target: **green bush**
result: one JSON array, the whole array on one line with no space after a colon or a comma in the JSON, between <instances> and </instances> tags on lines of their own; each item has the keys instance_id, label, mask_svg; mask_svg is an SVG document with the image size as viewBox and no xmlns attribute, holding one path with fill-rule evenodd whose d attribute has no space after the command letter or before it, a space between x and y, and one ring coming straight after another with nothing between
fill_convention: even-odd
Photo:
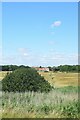
<instances>
[{"instance_id":1,"label":"green bush","mask_svg":"<svg viewBox=\"0 0 80 120\"><path fill-rule=\"evenodd\" d=\"M6 76L2 81L2 89L3 91L14 92L18 92L16 91L20 92L31 91L37 92L38 91L43 92L47 92L51 90L52 88L48 82L48 81L45 80L44 77L40 76L38 72L35 70L31 68L20 68L16 70L11 73L7 74Z\"/></svg>"},{"instance_id":2,"label":"green bush","mask_svg":"<svg viewBox=\"0 0 80 120\"><path fill-rule=\"evenodd\" d=\"M79 101L74 101L73 99L73 101L68 103L67 105L67 103L64 105L62 105L62 114L64 114L64 116L72 118L78 118L79 112L80 114L79 110L80 106L79 108Z\"/></svg>"}]
</instances>

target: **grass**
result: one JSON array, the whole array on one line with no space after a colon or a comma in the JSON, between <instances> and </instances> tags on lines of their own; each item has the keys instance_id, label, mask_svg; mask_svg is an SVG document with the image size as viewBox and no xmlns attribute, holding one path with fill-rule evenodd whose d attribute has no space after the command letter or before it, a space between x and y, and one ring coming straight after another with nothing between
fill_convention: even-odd
<instances>
[{"instance_id":1,"label":"grass","mask_svg":"<svg viewBox=\"0 0 80 120\"><path fill-rule=\"evenodd\" d=\"M56 87L60 87L69 86L78 86L78 78L79 74L77 73L72 73L58 72L54 73L56 72L39 72L39 74L42 74L40 75L45 76L43 77L51 83L51 85L52 85Z\"/></svg>"},{"instance_id":2,"label":"grass","mask_svg":"<svg viewBox=\"0 0 80 120\"><path fill-rule=\"evenodd\" d=\"M39 73L42 77L43 75L45 79L52 85L56 87L60 87L69 86L78 86L79 82L78 80L79 76L79 73L72 73L68 72L70 73L62 72L53 72L49 71L51 72L39 72ZM0 80L1 80L6 76L7 72L8 71L0 71Z\"/></svg>"},{"instance_id":3,"label":"grass","mask_svg":"<svg viewBox=\"0 0 80 120\"><path fill-rule=\"evenodd\" d=\"M78 99L78 90L79 92L77 85L78 87L78 73L63 73L43 72L39 72L45 79L49 81L51 85L55 86L55 89L51 91L48 93L31 92L19 93L10 93L0 92L0 97L2 100L0 102L0 106L2 106L2 110L0 107L0 118L2 114L3 119L4 118L80 118L80 101ZM6 72L0 72L0 78L2 81L2 78L7 74L7 70ZM79 88L80 90L80 87Z\"/></svg>"},{"instance_id":4,"label":"grass","mask_svg":"<svg viewBox=\"0 0 80 120\"><path fill-rule=\"evenodd\" d=\"M28 118L26 117L31 118L78 118L79 116L78 111L79 113L78 109L80 110L80 108L77 107L79 107L80 101L78 101L78 89L76 87L72 87L72 89L70 86L70 89L66 87L62 88L55 89L52 91L48 93L41 93L35 92L37 93L32 92L18 93L10 93L6 92L8 93L3 92L2 97L2 110L3 108L2 117L5 118Z\"/></svg>"},{"instance_id":5,"label":"grass","mask_svg":"<svg viewBox=\"0 0 80 120\"><path fill-rule=\"evenodd\" d=\"M0 80L1 80L5 77L8 72L9 71L0 71Z\"/></svg>"}]
</instances>

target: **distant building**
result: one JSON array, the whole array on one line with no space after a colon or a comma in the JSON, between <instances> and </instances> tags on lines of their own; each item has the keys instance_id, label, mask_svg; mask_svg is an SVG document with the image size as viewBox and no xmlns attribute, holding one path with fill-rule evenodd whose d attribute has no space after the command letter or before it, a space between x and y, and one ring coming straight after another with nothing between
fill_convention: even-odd
<instances>
[{"instance_id":1,"label":"distant building","mask_svg":"<svg viewBox=\"0 0 80 120\"><path fill-rule=\"evenodd\" d=\"M49 68L45 67L37 69L40 71L48 72L49 70Z\"/></svg>"},{"instance_id":2,"label":"distant building","mask_svg":"<svg viewBox=\"0 0 80 120\"><path fill-rule=\"evenodd\" d=\"M31 67L37 70L38 71L40 71L49 72L49 68L45 67L40 67L42 68L38 67Z\"/></svg>"}]
</instances>

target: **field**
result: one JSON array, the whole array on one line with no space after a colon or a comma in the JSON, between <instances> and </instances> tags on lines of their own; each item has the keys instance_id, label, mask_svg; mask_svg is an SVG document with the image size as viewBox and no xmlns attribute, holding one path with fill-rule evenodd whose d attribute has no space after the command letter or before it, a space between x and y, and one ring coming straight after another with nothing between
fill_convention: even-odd
<instances>
[{"instance_id":1,"label":"field","mask_svg":"<svg viewBox=\"0 0 80 120\"><path fill-rule=\"evenodd\" d=\"M60 87L69 86L77 86L78 84L78 75L79 77L78 73L69 73L63 72L65 73L61 72L56 72L58 73L52 72L39 72L40 75L41 73L42 77L43 75L45 79L48 80L51 84L52 85L56 87Z\"/></svg>"},{"instance_id":2,"label":"field","mask_svg":"<svg viewBox=\"0 0 80 120\"><path fill-rule=\"evenodd\" d=\"M0 71L0 80L2 80L7 74L8 73L11 71Z\"/></svg>"},{"instance_id":3,"label":"field","mask_svg":"<svg viewBox=\"0 0 80 120\"><path fill-rule=\"evenodd\" d=\"M44 76L44 78L48 81L49 81L50 84L56 87L60 87L69 86L78 86L79 80L78 82L79 77L79 73L69 73L63 72L65 73L61 72L56 72L58 73L54 72L40 72L38 73L42 76ZM7 70L6 72L4 71L2 72L0 72L0 80L2 80L5 76L7 74Z\"/></svg>"},{"instance_id":4,"label":"field","mask_svg":"<svg viewBox=\"0 0 80 120\"><path fill-rule=\"evenodd\" d=\"M4 93L0 93L0 98L2 95L2 101L0 102L0 106L2 106L2 111L0 115L1 117L1 114L3 118L80 118L80 101L78 99L78 86L77 88L78 82L78 74L76 73L60 73L44 72L40 72L38 73L45 77L44 78L50 82L50 84L54 86L56 88L54 89L48 93L29 92L21 93ZM7 72L1 72L0 75L0 79L1 79L5 76Z\"/></svg>"}]
</instances>

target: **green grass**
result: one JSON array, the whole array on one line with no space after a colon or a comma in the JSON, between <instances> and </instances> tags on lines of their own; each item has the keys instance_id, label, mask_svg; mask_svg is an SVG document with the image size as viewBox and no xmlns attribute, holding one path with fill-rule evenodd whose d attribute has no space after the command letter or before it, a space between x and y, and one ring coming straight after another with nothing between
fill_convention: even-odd
<instances>
[{"instance_id":1,"label":"green grass","mask_svg":"<svg viewBox=\"0 0 80 120\"><path fill-rule=\"evenodd\" d=\"M35 92L37 93L32 92L18 93L3 93L2 96L2 110L3 108L2 117L5 118L3 117L8 118L28 118L26 117L31 118L78 118L79 116L78 111L79 113L80 111L79 105L80 107L80 101L78 101L78 92L76 86L75 88L71 87L70 88L65 87L63 88L55 89L52 91L48 93L39 93ZM79 111L78 110L79 108Z\"/></svg>"},{"instance_id":2,"label":"green grass","mask_svg":"<svg viewBox=\"0 0 80 120\"><path fill-rule=\"evenodd\" d=\"M41 93L35 92L37 93L32 92L18 93L7 93L3 92L1 96L1 92L0 94L0 99L2 95L2 101L0 101L0 106L2 106L2 110L0 107L0 118L2 114L3 119L4 118L80 118L80 101L78 99L78 93L80 90L80 86L79 88L77 87L78 83L78 73L62 73L44 72L40 72L41 75L45 77L45 79L49 81L51 84L51 85L55 86L55 89L52 91L48 93ZM8 73L6 72L0 72L0 79L2 79Z\"/></svg>"}]
</instances>

